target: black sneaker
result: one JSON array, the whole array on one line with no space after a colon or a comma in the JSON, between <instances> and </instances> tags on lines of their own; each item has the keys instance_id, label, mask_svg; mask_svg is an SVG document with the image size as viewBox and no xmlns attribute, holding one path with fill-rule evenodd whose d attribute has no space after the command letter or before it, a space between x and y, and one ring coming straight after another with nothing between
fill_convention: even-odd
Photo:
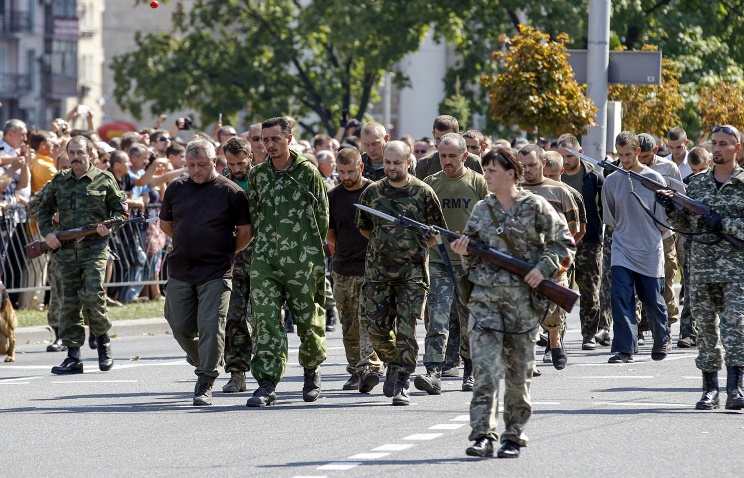
<instances>
[{"instance_id":1,"label":"black sneaker","mask_svg":"<svg viewBox=\"0 0 744 478\"><path fill-rule=\"evenodd\" d=\"M67 347L63 344L61 339L60 338L56 338L56 340L52 343L47 346L46 351L49 352L57 352L66 351Z\"/></svg>"},{"instance_id":2,"label":"black sneaker","mask_svg":"<svg viewBox=\"0 0 744 478\"><path fill-rule=\"evenodd\" d=\"M83 374L83 363L80 359L73 357L68 356L61 365L55 366L51 369L51 373L59 375L74 374Z\"/></svg>"},{"instance_id":3,"label":"black sneaker","mask_svg":"<svg viewBox=\"0 0 744 478\"><path fill-rule=\"evenodd\" d=\"M362 374L358 389L360 393L369 393L375 386L379 384L380 379L380 375L376 372L372 370L365 370Z\"/></svg>"},{"instance_id":4,"label":"black sneaker","mask_svg":"<svg viewBox=\"0 0 744 478\"><path fill-rule=\"evenodd\" d=\"M326 332L334 332L335 328L338 321L338 312L336 307L326 310Z\"/></svg>"},{"instance_id":5,"label":"black sneaker","mask_svg":"<svg viewBox=\"0 0 744 478\"><path fill-rule=\"evenodd\" d=\"M209 382L203 381L200 378L195 385L193 404L195 406L207 406L212 405L212 392L213 382Z\"/></svg>"},{"instance_id":6,"label":"black sneaker","mask_svg":"<svg viewBox=\"0 0 744 478\"><path fill-rule=\"evenodd\" d=\"M582 343L582 350L596 350L597 346L596 340L593 336L591 337L584 337Z\"/></svg>"},{"instance_id":7,"label":"black sneaker","mask_svg":"<svg viewBox=\"0 0 744 478\"><path fill-rule=\"evenodd\" d=\"M261 379L258 383L259 387L253 394L253 396L247 400L246 405L248 407L266 407L275 404L276 400L275 386L269 379Z\"/></svg>"},{"instance_id":8,"label":"black sneaker","mask_svg":"<svg viewBox=\"0 0 744 478\"><path fill-rule=\"evenodd\" d=\"M410 404L410 400L408 392L409 386L409 376L406 374L398 374L398 377L395 383L395 387L393 399L392 404L396 406L406 406Z\"/></svg>"},{"instance_id":9,"label":"black sneaker","mask_svg":"<svg viewBox=\"0 0 744 478\"><path fill-rule=\"evenodd\" d=\"M304 402L311 402L316 401L319 396L321 389L321 375L319 367L311 369L304 368L304 375L303 398Z\"/></svg>"},{"instance_id":10,"label":"black sneaker","mask_svg":"<svg viewBox=\"0 0 744 478\"><path fill-rule=\"evenodd\" d=\"M678 348L692 348L696 347L696 342L695 338L691 336L686 336L688 337L682 337L678 340L677 345Z\"/></svg>"},{"instance_id":11,"label":"black sneaker","mask_svg":"<svg viewBox=\"0 0 744 478\"><path fill-rule=\"evenodd\" d=\"M596 343L603 346L610 346L611 344L611 339L610 334L608 329L602 329L598 331L598 332L595 336Z\"/></svg>"},{"instance_id":12,"label":"black sneaker","mask_svg":"<svg viewBox=\"0 0 744 478\"><path fill-rule=\"evenodd\" d=\"M358 390L360 384L359 377L357 373L353 373L349 378L342 386L342 390Z\"/></svg>"},{"instance_id":13,"label":"black sneaker","mask_svg":"<svg viewBox=\"0 0 744 478\"><path fill-rule=\"evenodd\" d=\"M417 376L414 381L414 385L418 390L425 391L430 395L441 395L441 385L440 372L430 370L426 374Z\"/></svg>"},{"instance_id":14,"label":"black sneaker","mask_svg":"<svg viewBox=\"0 0 744 478\"><path fill-rule=\"evenodd\" d=\"M494 449L493 444L491 439L486 437L482 437L475 441L471 446L466 449L466 454L469 456L481 457L494 456Z\"/></svg>"},{"instance_id":15,"label":"black sneaker","mask_svg":"<svg viewBox=\"0 0 744 478\"><path fill-rule=\"evenodd\" d=\"M620 363L630 363L634 362L634 359L632 354L624 353L621 352L611 357L608 361L608 363L613 363L611 364Z\"/></svg>"}]
</instances>

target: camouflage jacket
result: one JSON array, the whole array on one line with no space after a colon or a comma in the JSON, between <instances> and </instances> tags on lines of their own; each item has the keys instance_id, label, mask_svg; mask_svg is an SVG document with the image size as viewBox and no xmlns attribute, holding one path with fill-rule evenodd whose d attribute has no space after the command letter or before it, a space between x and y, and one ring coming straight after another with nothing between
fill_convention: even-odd
<instances>
[{"instance_id":1,"label":"camouflage jacket","mask_svg":"<svg viewBox=\"0 0 744 478\"><path fill-rule=\"evenodd\" d=\"M277 170L270 159L251 168L248 181L248 195L254 238L253 245L254 259L269 260L281 268L298 268L307 263L319 264L324 267L324 256L323 247L328 229L329 215L327 194L321 174L305 156L290 149L292 160L288 170Z\"/></svg>"},{"instance_id":2,"label":"camouflage jacket","mask_svg":"<svg viewBox=\"0 0 744 478\"><path fill-rule=\"evenodd\" d=\"M370 235L366 258L365 281L393 282L419 280L429 283L428 264L428 243L419 230L390 222L377 216L358 210L356 219L359 229L370 231ZM386 178L372 184L361 194L360 203L395 217L402 214L421 223L446 228L445 220L439 202L432 188L413 176L409 176L409 184L400 188L392 187Z\"/></svg>"},{"instance_id":3,"label":"camouflage jacket","mask_svg":"<svg viewBox=\"0 0 744 478\"><path fill-rule=\"evenodd\" d=\"M59 230L68 230L88 224L98 223L109 220L117 220L126 218L124 206L126 196L120 189L116 180L111 173L91 166L81 178L76 179L70 168L57 173L48 184L46 192L40 202L38 212L39 227L42 238L54 231L53 219L54 213L59 212ZM56 258L61 262L80 262L105 257L106 243L102 242L86 248L76 249L68 249L64 248L56 253ZM88 240L101 239L98 235L88 236Z\"/></svg>"},{"instance_id":4,"label":"camouflage jacket","mask_svg":"<svg viewBox=\"0 0 744 478\"><path fill-rule=\"evenodd\" d=\"M728 181L718 191L713 175L714 169L694 176L687 190L686 195L711 207L723 217L723 232L744 240L744 169L737 166ZM689 255L690 277L691 283L724 282L744 282L744 254L725 240L709 245L696 241L713 242L719 239L711 233L695 237ZM682 231L698 232L707 230L702 220L696 219L694 215L686 210L675 210L667 216L673 227Z\"/></svg>"},{"instance_id":5,"label":"camouflage jacket","mask_svg":"<svg viewBox=\"0 0 744 478\"><path fill-rule=\"evenodd\" d=\"M505 234L511 241L520 258L538 268L544 277L554 279L563 274L570 265L575 255L575 246L566 224L551 205L543 198L523 189L519 193L509 212L505 213L496 197L492 194L476 204L464 231L470 238L511 256L513 255L502 238L498 235L489 210L490 205ZM471 283L487 287L524 285L523 278L504 270L494 270L481 259L471 254L462 258Z\"/></svg>"},{"instance_id":6,"label":"camouflage jacket","mask_svg":"<svg viewBox=\"0 0 744 478\"><path fill-rule=\"evenodd\" d=\"M253 244L251 243L240 252L236 253L233 268L233 276L237 275L248 276L250 271L250 266L253 253ZM222 170L223 176L232 181L237 183L231 170L227 167Z\"/></svg>"}]
</instances>

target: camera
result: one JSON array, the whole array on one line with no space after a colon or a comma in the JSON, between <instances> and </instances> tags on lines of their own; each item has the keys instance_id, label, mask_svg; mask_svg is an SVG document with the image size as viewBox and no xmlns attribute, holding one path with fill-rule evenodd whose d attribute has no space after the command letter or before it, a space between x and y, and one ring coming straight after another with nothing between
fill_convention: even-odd
<instances>
[{"instance_id":1,"label":"camera","mask_svg":"<svg viewBox=\"0 0 744 478\"><path fill-rule=\"evenodd\" d=\"M184 117L182 118L178 118L175 123L179 130L190 130L193 123L192 119L188 117Z\"/></svg>"}]
</instances>

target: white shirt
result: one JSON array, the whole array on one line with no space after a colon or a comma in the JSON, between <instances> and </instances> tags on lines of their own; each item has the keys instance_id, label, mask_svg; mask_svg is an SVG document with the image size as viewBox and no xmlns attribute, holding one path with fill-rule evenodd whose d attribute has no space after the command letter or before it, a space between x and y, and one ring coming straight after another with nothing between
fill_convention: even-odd
<instances>
[{"instance_id":1,"label":"white shirt","mask_svg":"<svg viewBox=\"0 0 744 478\"><path fill-rule=\"evenodd\" d=\"M688 176L692 175L692 170L689 164L687 158L689 153L686 149L684 160L678 165L677 164L682 180ZM672 153L665 158L666 159L672 161L676 164L676 161L674 161Z\"/></svg>"}]
</instances>

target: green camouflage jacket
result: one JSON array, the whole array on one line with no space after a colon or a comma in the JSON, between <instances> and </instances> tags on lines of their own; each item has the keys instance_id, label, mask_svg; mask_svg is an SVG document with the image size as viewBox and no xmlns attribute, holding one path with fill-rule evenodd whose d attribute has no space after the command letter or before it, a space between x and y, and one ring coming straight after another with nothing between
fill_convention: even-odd
<instances>
[{"instance_id":1,"label":"green camouflage jacket","mask_svg":"<svg viewBox=\"0 0 744 478\"><path fill-rule=\"evenodd\" d=\"M489 210L490 205L505 234L511 241L520 258L538 268L545 278L550 278L554 280L568 269L575 255L575 246L566 224L547 200L528 191L521 189L508 214L504 212L496 197L492 194L476 204L464 231L470 238L506 254L513 256L503 239L498 235ZM487 287L524 285L523 278L504 270L494 270L481 259L471 254L462 258L471 283Z\"/></svg>"},{"instance_id":2,"label":"green camouflage jacket","mask_svg":"<svg viewBox=\"0 0 744 478\"><path fill-rule=\"evenodd\" d=\"M694 176L689 185L686 195L703 203L710 207L723 217L723 232L744 240L744 169L737 166L728 181L718 191L713 175L714 169ZM719 238L711 233L694 237L689 255L690 277L691 283L726 282L744 282L744 254L729 243L723 239L713 246L696 241L713 242ZM672 213L668 213L667 217L675 229L698 232L707 230L704 223L687 210L680 211L675 209Z\"/></svg>"}]
</instances>

